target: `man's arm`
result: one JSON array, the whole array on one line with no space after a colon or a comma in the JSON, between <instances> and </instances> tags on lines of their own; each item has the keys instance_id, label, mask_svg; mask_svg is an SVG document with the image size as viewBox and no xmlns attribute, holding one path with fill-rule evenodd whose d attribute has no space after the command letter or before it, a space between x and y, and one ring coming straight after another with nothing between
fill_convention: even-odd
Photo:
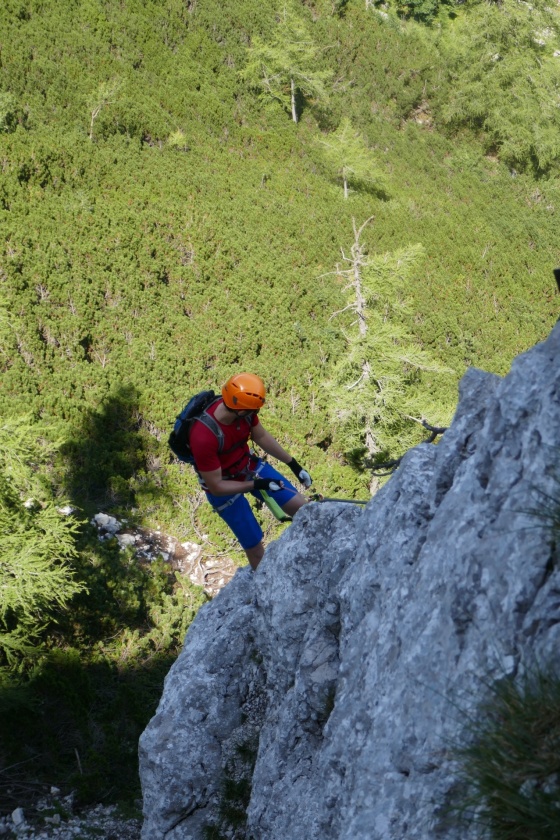
<instances>
[{"instance_id":1,"label":"man's arm","mask_svg":"<svg viewBox=\"0 0 560 840\"><path fill-rule=\"evenodd\" d=\"M291 461L292 457L278 442L269 432L265 430L260 421L252 430L251 436L253 441L267 453L284 463L287 464Z\"/></svg>"},{"instance_id":2,"label":"man's arm","mask_svg":"<svg viewBox=\"0 0 560 840\"><path fill-rule=\"evenodd\" d=\"M308 472L286 451L270 433L266 431L260 422L252 428L252 440L266 452L279 460L288 466L292 471L298 480L302 483L305 488L309 488L312 484L312 479Z\"/></svg>"},{"instance_id":3,"label":"man's arm","mask_svg":"<svg viewBox=\"0 0 560 840\"><path fill-rule=\"evenodd\" d=\"M221 468L215 470L206 472L201 471L200 476L211 494L218 496L239 493L246 493L253 490L254 484L253 480L240 482L223 478Z\"/></svg>"},{"instance_id":4,"label":"man's arm","mask_svg":"<svg viewBox=\"0 0 560 840\"><path fill-rule=\"evenodd\" d=\"M258 478L241 482L222 478L222 469L213 470L199 473L206 486L211 494L217 496L224 496L242 493L246 493L255 490L265 490L269 492L273 492L277 491L283 487L283 483L274 479Z\"/></svg>"}]
</instances>

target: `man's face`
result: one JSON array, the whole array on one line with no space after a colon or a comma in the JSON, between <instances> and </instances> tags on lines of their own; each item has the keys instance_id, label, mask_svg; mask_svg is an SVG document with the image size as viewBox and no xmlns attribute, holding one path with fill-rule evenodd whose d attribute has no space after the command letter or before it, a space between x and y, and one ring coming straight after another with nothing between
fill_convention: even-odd
<instances>
[{"instance_id":1,"label":"man's face","mask_svg":"<svg viewBox=\"0 0 560 840\"><path fill-rule=\"evenodd\" d=\"M250 414L255 413L253 414L258 414L259 410L260 409L228 409L237 416L242 418L247 416Z\"/></svg>"},{"instance_id":2,"label":"man's face","mask_svg":"<svg viewBox=\"0 0 560 840\"><path fill-rule=\"evenodd\" d=\"M258 414L260 409L239 409L231 408L224 404L228 412L237 417L241 418L246 417L251 414Z\"/></svg>"}]
</instances>

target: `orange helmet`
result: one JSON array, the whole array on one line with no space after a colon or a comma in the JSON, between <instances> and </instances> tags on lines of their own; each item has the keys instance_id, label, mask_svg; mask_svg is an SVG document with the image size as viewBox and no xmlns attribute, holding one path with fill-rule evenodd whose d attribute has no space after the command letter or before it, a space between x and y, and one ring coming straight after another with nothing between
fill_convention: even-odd
<instances>
[{"instance_id":1,"label":"orange helmet","mask_svg":"<svg viewBox=\"0 0 560 840\"><path fill-rule=\"evenodd\" d=\"M258 410L264 405L266 392L263 381L258 376L248 373L241 373L231 377L222 388L222 397L225 404L228 408L236 410Z\"/></svg>"}]
</instances>

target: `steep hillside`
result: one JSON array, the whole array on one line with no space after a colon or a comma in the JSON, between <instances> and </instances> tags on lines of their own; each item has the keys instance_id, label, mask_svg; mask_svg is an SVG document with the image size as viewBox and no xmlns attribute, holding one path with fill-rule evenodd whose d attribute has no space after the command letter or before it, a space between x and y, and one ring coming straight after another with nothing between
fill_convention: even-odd
<instances>
[{"instance_id":1,"label":"steep hillside","mask_svg":"<svg viewBox=\"0 0 560 840\"><path fill-rule=\"evenodd\" d=\"M439 32L365 7L363 3L295 5L299 19L315 49L326 95L298 100L300 121L295 125L283 103L245 82L242 73L260 36L272 39L279 24L272 3L182 4L172 1L112 4L86 1L73 4L7 2L0 13L3 40L0 78L4 107L2 211L4 234L2 299L9 315L2 320L3 376L2 411L63 418L65 435L75 443L114 399L127 406L126 429L142 428L138 458L109 459L111 476L85 469L92 481L76 480L77 444L70 444L60 478L81 505L101 501L139 509L145 519L171 521L170 496L186 501L184 478L167 462L166 429L188 394L202 386L217 385L238 366L258 371L270 385L269 422L275 432L302 447L324 490L352 489L368 481L336 466L353 445L335 421L327 388L348 348L352 317L331 317L345 306L342 250L347 256L354 241L352 225L374 217L363 233L363 246L373 256L416 249L417 255L390 294L409 305L389 315L451 373L419 373L402 363L405 381L400 418L385 431L380 421L378 448L394 453L421 438L416 424L402 415L423 413L442 425L453 409L456 382L469 363L503 373L510 358L547 333L553 313L550 271L557 261L555 181L512 172L473 135L452 136L443 115L451 88L442 76L448 49L462 30L443 15ZM350 176L350 197L345 201L339 173L324 156L324 146L343 117L349 118L379 176L372 181ZM460 12L475 20L484 12L475 5ZM527 108L540 111L538 90ZM546 48L549 53L556 42L551 28ZM383 377L383 347L378 366Z\"/></svg>"}]
</instances>

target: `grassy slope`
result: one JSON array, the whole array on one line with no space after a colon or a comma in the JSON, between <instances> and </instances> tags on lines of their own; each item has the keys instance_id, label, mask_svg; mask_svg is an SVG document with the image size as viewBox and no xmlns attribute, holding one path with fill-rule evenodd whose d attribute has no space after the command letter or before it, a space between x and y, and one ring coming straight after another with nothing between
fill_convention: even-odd
<instances>
[{"instance_id":1,"label":"grassy slope","mask_svg":"<svg viewBox=\"0 0 560 840\"><path fill-rule=\"evenodd\" d=\"M554 182L513 175L496 157L485 157L474 135L444 136L431 109L432 93L442 99L442 71L436 38L428 29L383 17L353 1L342 18L331 16L329 3L304 10L324 64L334 74L329 104L308 104L297 127L277 103L261 101L237 79L251 35L272 26L271 4L248 2L228 6L208 0L189 11L173 0L120 5L85 0L62 8L53 3L6 4L2 11L2 86L12 94L18 130L0 136L3 172L0 211L5 238L1 292L10 316L1 322L3 358L2 411L28 411L63 420L69 442L60 475L61 491L90 512L99 505L133 508L138 519L165 526L183 538L194 535L183 513L196 489L193 477L170 462L165 444L168 428L188 394L201 387L214 387L239 366L260 372L269 384L266 424L309 466L322 492L364 493L369 479L342 465L342 442L330 417L328 382L334 361L345 349L344 320L329 317L344 304L341 281L331 272L352 243L352 222L375 216L364 236L371 253L421 243L426 254L406 292L413 304L407 327L453 374L423 376L419 384L431 423L447 423L455 405L457 382L470 363L503 374L514 356L546 335L557 315L551 268L559 262L555 221L558 188ZM357 188L347 201L323 162L318 142L345 114L363 134L386 178L385 196ZM88 139L91 109L104 83L118 82L118 90L94 122L94 143ZM215 520L201 513L200 528L223 545ZM122 425L102 425L118 404L127 407ZM166 138L177 129L183 132L185 151L167 146ZM86 443L96 425L108 430L88 454ZM407 436L395 438L392 455L401 453Z\"/></svg>"}]
</instances>

